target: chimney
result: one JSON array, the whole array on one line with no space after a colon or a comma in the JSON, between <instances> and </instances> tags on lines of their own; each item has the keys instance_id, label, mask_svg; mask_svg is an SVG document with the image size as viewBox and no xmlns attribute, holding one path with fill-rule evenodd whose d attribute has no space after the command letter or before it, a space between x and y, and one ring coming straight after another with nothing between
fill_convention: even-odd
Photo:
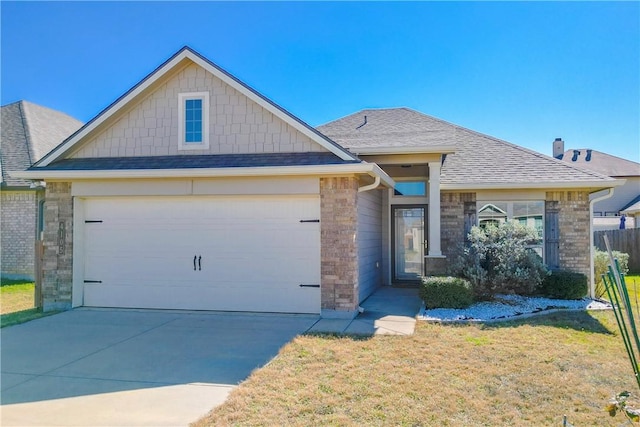
<instances>
[{"instance_id":1,"label":"chimney","mask_svg":"<svg viewBox=\"0 0 640 427\"><path fill-rule=\"evenodd\" d=\"M558 159L562 159L564 152L564 141L560 138L555 138L554 142L553 143L553 157Z\"/></svg>"}]
</instances>

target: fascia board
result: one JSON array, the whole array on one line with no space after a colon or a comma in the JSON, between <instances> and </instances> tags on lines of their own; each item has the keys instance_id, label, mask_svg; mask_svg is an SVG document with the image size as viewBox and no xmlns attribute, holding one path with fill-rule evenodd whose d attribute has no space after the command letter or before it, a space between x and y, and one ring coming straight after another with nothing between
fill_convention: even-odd
<instances>
[{"instance_id":1,"label":"fascia board","mask_svg":"<svg viewBox=\"0 0 640 427\"><path fill-rule=\"evenodd\" d=\"M97 170L39 170L35 169L24 171L16 171L11 175L19 178L35 180L50 180L109 179L152 178L187 178L210 177L238 177L261 176L295 176L314 175L325 176L332 175L365 174L372 176L380 176L383 183L392 188L395 182L377 165L370 163L357 163L359 164L334 165L271 167L204 168L175 169Z\"/></svg>"},{"instance_id":2,"label":"fascia board","mask_svg":"<svg viewBox=\"0 0 640 427\"><path fill-rule=\"evenodd\" d=\"M584 181L537 183L485 183L453 184L441 184L441 190L447 191L454 190L488 190L511 189L575 189L580 188L599 189L603 189L621 186L627 181L624 180L609 180L605 181Z\"/></svg>"}]
</instances>

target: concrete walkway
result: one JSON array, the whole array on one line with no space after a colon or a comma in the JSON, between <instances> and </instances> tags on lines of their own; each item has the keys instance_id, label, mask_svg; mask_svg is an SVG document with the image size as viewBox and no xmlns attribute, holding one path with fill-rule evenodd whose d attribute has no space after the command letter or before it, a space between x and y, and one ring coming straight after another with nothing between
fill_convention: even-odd
<instances>
[{"instance_id":1,"label":"concrete walkway","mask_svg":"<svg viewBox=\"0 0 640 427\"><path fill-rule=\"evenodd\" d=\"M416 317L421 307L421 302L418 296L418 289L412 288L395 288L386 286L380 288L365 300L360 306L365 310L354 319L321 319L307 332L330 333L339 333L363 335L412 335L415 329Z\"/></svg>"}]
</instances>

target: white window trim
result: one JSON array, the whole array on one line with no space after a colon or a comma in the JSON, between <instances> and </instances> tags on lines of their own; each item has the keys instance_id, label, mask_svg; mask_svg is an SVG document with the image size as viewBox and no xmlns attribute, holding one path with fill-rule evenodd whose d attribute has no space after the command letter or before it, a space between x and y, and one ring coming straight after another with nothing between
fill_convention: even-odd
<instances>
[{"instance_id":1,"label":"white window trim","mask_svg":"<svg viewBox=\"0 0 640 427\"><path fill-rule=\"evenodd\" d=\"M209 150L209 142L209 92L191 92L189 93L180 93L178 96L178 150ZM202 100L203 107L202 108L202 142L198 143L185 143L185 100L199 99Z\"/></svg>"}]
</instances>

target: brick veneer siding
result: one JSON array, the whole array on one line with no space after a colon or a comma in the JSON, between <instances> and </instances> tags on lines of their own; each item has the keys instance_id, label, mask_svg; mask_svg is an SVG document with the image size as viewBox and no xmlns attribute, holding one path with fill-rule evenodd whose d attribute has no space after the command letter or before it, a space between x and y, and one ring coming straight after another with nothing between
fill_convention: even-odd
<instances>
[{"instance_id":1,"label":"brick veneer siding","mask_svg":"<svg viewBox=\"0 0 640 427\"><path fill-rule=\"evenodd\" d=\"M47 182L44 221L44 231L43 236L44 250L42 295L44 311L71 309L72 283L73 224L73 203L71 193L71 183L63 182Z\"/></svg>"},{"instance_id":2,"label":"brick veneer siding","mask_svg":"<svg viewBox=\"0 0 640 427\"><path fill-rule=\"evenodd\" d=\"M36 233L37 203L37 195L35 191L1 191L0 196L1 234L1 271L3 276L34 280L34 249Z\"/></svg>"},{"instance_id":3,"label":"brick veneer siding","mask_svg":"<svg viewBox=\"0 0 640 427\"><path fill-rule=\"evenodd\" d=\"M465 239L465 219L464 204L470 202L475 203L476 199L476 194L467 192L463 193L443 192L441 196L441 247L443 255L449 260L456 255L458 249Z\"/></svg>"},{"instance_id":4,"label":"brick veneer siding","mask_svg":"<svg viewBox=\"0 0 640 427\"><path fill-rule=\"evenodd\" d=\"M358 251L356 238L357 228L357 210L358 180L354 177L341 177L337 178L320 178L321 217L321 307L323 311L327 310L338 312L352 313L356 311L358 306Z\"/></svg>"},{"instance_id":5,"label":"brick veneer siding","mask_svg":"<svg viewBox=\"0 0 640 427\"><path fill-rule=\"evenodd\" d=\"M590 279L590 247L591 243L590 232L589 193L585 191L559 191L546 193L546 201L556 201L559 212L558 224L559 228L559 258L560 268L585 274Z\"/></svg>"},{"instance_id":6,"label":"brick veneer siding","mask_svg":"<svg viewBox=\"0 0 640 427\"><path fill-rule=\"evenodd\" d=\"M556 202L559 213L558 224L560 234L559 239L559 258L560 268L582 273L590 277L590 234L589 193L585 191L558 191L556 192L547 192L545 198L547 202L551 201ZM476 199L475 193L465 193L443 192L441 196L441 232L442 252L447 258L446 267L456 253L456 249L464 242L465 218L464 203L475 203Z\"/></svg>"}]
</instances>

